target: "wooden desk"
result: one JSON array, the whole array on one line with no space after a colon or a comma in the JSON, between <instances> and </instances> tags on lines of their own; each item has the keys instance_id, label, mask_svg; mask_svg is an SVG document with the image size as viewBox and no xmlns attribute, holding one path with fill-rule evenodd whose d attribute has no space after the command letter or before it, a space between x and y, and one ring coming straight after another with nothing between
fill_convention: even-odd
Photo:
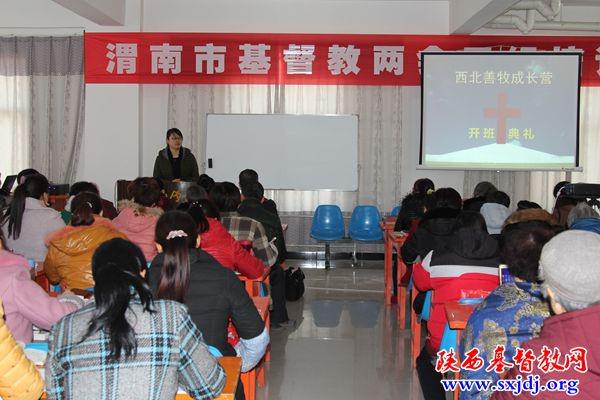
<instances>
[{"instance_id":1,"label":"wooden desk","mask_svg":"<svg viewBox=\"0 0 600 400\"><path fill-rule=\"evenodd\" d=\"M59 212L63 211L66 205L69 195L50 195L48 199L50 206L54 209Z\"/></svg>"},{"instance_id":2,"label":"wooden desk","mask_svg":"<svg viewBox=\"0 0 600 400\"><path fill-rule=\"evenodd\" d=\"M448 323L450 328L454 330L464 330L466 327L469 318L475 308L476 305L472 304L461 304L457 301L453 302L445 303L445 311Z\"/></svg>"},{"instance_id":3,"label":"wooden desk","mask_svg":"<svg viewBox=\"0 0 600 400\"><path fill-rule=\"evenodd\" d=\"M406 270L406 266L401 261L399 255L399 250L406 239L406 234L394 232L394 228L396 217L388 217L380 223L380 225L384 232L384 302L387 306L391 304L392 288L393 249L396 248L398 255L398 275L399 277L403 276Z\"/></svg>"}]
</instances>

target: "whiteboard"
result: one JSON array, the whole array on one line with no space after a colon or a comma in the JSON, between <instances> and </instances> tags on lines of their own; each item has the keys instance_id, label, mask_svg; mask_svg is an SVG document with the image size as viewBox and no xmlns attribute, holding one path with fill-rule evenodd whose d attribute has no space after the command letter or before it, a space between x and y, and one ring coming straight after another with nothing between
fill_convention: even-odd
<instances>
[{"instance_id":1,"label":"whiteboard","mask_svg":"<svg viewBox=\"0 0 600 400\"><path fill-rule=\"evenodd\" d=\"M207 114L206 173L216 181L230 181L237 184L239 172L247 168L256 170L265 189L326 190L351 191L358 190L358 115L297 115L275 114Z\"/></svg>"}]
</instances>

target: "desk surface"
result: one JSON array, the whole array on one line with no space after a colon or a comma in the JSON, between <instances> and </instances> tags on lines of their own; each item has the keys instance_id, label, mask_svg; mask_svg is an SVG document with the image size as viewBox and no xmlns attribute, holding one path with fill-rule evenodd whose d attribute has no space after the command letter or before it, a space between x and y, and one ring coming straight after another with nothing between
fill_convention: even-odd
<instances>
[{"instance_id":1,"label":"desk surface","mask_svg":"<svg viewBox=\"0 0 600 400\"><path fill-rule=\"evenodd\" d=\"M456 301L454 302L449 302L445 304L445 311L449 326L451 329L460 330L464 330L467 324L469 318L475 308L476 305L470 304L461 304Z\"/></svg>"}]
</instances>

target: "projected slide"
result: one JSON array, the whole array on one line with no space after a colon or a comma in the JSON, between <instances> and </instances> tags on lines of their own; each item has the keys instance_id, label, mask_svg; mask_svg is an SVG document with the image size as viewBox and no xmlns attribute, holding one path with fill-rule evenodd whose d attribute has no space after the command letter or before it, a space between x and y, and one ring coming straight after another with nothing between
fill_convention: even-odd
<instances>
[{"instance_id":1,"label":"projected slide","mask_svg":"<svg viewBox=\"0 0 600 400\"><path fill-rule=\"evenodd\" d=\"M426 167L464 169L558 169L573 168L577 166L578 107L579 79L579 55L559 53L500 53L428 53L423 55L423 87L421 164Z\"/></svg>"}]
</instances>

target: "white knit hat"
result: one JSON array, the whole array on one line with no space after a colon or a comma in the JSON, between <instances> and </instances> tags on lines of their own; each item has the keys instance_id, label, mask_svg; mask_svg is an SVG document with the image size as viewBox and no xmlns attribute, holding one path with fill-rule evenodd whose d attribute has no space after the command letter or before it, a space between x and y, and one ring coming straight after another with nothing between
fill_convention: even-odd
<instances>
[{"instance_id":1,"label":"white knit hat","mask_svg":"<svg viewBox=\"0 0 600 400\"><path fill-rule=\"evenodd\" d=\"M585 304L600 302L600 234L586 231L570 230L553 237L543 248L540 260L540 278L562 299L576 303Z\"/></svg>"}]
</instances>

